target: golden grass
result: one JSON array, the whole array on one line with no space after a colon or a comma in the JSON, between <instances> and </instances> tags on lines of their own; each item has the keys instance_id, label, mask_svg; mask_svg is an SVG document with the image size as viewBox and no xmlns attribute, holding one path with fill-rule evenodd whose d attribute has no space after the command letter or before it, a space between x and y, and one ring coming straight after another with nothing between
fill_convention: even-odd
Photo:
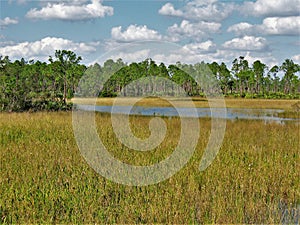
<instances>
[{"instance_id":1,"label":"golden grass","mask_svg":"<svg viewBox=\"0 0 300 225\"><path fill-rule=\"evenodd\" d=\"M186 166L173 177L156 185L141 187L134 187L117 184L105 179L93 171L83 159L76 145L72 130L71 113L1 113L0 118L0 185L0 215L1 223L175 223L280 223L285 219L291 224L295 219L291 215L300 203L300 195L299 129L299 125L291 123L285 125L265 124L261 121L240 120L235 122L228 121L224 142L217 157L211 166L203 172L198 171L199 163L210 132L210 119L200 119L201 127L201 135L195 154ZM115 157L132 164L149 164L168 156L178 141L180 122L178 118L164 118L169 128L166 138L155 151L147 153L137 153L121 147L113 132L108 114L96 114L99 135ZM136 134L143 138L149 136L148 127L149 117L131 117L133 123L132 128Z\"/></svg>"},{"instance_id":2,"label":"golden grass","mask_svg":"<svg viewBox=\"0 0 300 225\"><path fill-rule=\"evenodd\" d=\"M293 110L292 105L296 104L300 100L272 99L252 99L230 98L225 98L226 107L231 108L259 108L263 109L267 108L272 109L276 109ZM184 98L167 97L167 101L163 99L154 97L152 98L144 98L138 101L136 105L143 106L161 107L172 106L168 101L175 102L181 107L188 107L187 100ZM209 107L208 100L205 98L197 97L193 97L192 99L196 107ZM88 98L85 99L81 98L75 98L71 100L73 103L82 104L94 104L96 99ZM96 105L110 105L114 104L115 98L98 98L96 101ZM138 99L134 97L131 98L129 97L119 98L118 103L120 105L130 105Z\"/></svg>"}]
</instances>

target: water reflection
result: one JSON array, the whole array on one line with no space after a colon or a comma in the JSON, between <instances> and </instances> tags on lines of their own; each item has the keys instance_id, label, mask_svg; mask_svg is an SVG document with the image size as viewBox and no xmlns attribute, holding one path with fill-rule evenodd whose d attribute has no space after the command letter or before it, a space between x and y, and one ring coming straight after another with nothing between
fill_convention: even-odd
<instances>
[{"instance_id":1,"label":"water reflection","mask_svg":"<svg viewBox=\"0 0 300 225\"><path fill-rule=\"evenodd\" d=\"M257 109L235 108L227 108L227 114L225 119L236 120L242 119L255 120L262 120L266 123L273 123L284 124L287 122L300 122L300 119L278 117L278 113L284 112L284 110L276 109ZM176 109L172 107L151 107L133 106L131 109L131 106L114 106L114 112L121 114L126 114L130 109L130 115L156 116L176 117L180 114L186 117L194 117L193 110L195 109L189 108L184 108L184 107ZM105 106L83 105L76 105L77 109L87 111L94 111L108 113L112 113L112 106ZM211 108L196 108L197 112L197 117L200 118L211 117ZM215 112L218 112L220 110L219 118L224 118L223 114L221 113L221 109L214 108ZM219 113L216 113L217 117Z\"/></svg>"}]
</instances>

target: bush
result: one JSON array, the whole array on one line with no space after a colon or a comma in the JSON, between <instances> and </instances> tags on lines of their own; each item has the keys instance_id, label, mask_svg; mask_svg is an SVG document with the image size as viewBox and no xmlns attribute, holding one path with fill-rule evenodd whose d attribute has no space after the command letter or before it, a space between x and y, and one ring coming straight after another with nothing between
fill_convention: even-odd
<instances>
[{"instance_id":1,"label":"bush","mask_svg":"<svg viewBox=\"0 0 300 225\"><path fill-rule=\"evenodd\" d=\"M246 99L255 99L256 98L256 94L253 94L247 93L245 96Z\"/></svg>"}]
</instances>

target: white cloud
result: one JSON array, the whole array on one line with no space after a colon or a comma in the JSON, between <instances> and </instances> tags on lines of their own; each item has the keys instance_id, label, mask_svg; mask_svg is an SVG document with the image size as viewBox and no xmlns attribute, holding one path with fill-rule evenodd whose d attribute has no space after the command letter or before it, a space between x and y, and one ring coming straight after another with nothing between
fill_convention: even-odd
<instances>
[{"instance_id":1,"label":"white cloud","mask_svg":"<svg viewBox=\"0 0 300 225\"><path fill-rule=\"evenodd\" d=\"M122 32L122 28L121 26L117 27L113 27L111 31L111 35L114 40L118 41L129 42L135 41L154 40L160 40L163 38L162 37L158 32L154 30L148 29L146 25L142 26L132 25L130 25L126 30Z\"/></svg>"},{"instance_id":2,"label":"white cloud","mask_svg":"<svg viewBox=\"0 0 300 225\"><path fill-rule=\"evenodd\" d=\"M245 57L245 58L249 63L249 65L252 65L256 60L260 60L261 62L265 64L270 68L271 68L275 65L278 65L278 62L276 58L270 53L262 52L256 53L252 52L248 52L244 55Z\"/></svg>"},{"instance_id":3,"label":"white cloud","mask_svg":"<svg viewBox=\"0 0 300 225\"><path fill-rule=\"evenodd\" d=\"M173 64L177 64L175 63L178 62L189 64L193 64L197 63L201 61L201 57L198 55L194 55L189 53L189 52L182 50L181 52L166 54L159 54L155 55L152 57L151 58L158 63L160 63L162 62L167 65Z\"/></svg>"},{"instance_id":4,"label":"white cloud","mask_svg":"<svg viewBox=\"0 0 300 225\"><path fill-rule=\"evenodd\" d=\"M270 66L274 65L278 63L272 54L272 53L250 51L244 50L219 49L212 41L208 40L208 41L197 43L193 43L182 46L178 46L173 48L162 48L163 44L158 46L162 47L157 49L157 46L154 48L147 44L143 50L137 45L125 45L121 42L119 47L123 45L123 47L112 51L112 54L109 54L108 57L114 59L122 58L124 62L130 63L131 62L137 62L145 60L147 58L151 58L158 63L163 62L167 65L174 64L179 61L183 63L192 64L198 63L202 61L209 63L214 61L219 63L224 62L231 69L233 59L244 55L251 65L255 60L260 60L264 63Z\"/></svg>"},{"instance_id":5,"label":"white cloud","mask_svg":"<svg viewBox=\"0 0 300 225\"><path fill-rule=\"evenodd\" d=\"M116 52L108 57L115 59L122 58L126 63L143 61L147 58L151 58L158 63L163 62L167 65L174 64L179 61L183 63L192 64L198 63L202 61L209 63L214 62L214 61L219 63L224 62L231 69L233 59L244 55L251 65L255 60L260 60L267 65L271 66L279 63L277 61L274 57L271 52L259 51L238 50L228 49L218 49L218 45L209 40L208 41L197 43L191 43L183 46L170 49L151 49L151 45L146 45L144 49L139 49L134 45L130 44L131 48L124 47L114 51ZM125 43L121 43L120 42L121 46ZM150 49L146 48L150 46Z\"/></svg>"},{"instance_id":6,"label":"white cloud","mask_svg":"<svg viewBox=\"0 0 300 225\"><path fill-rule=\"evenodd\" d=\"M177 17L183 16L183 12L180 10L175 10L173 4L169 3L168 3L163 6L162 7L159 11L159 14L163 15L174 16L179 16Z\"/></svg>"},{"instance_id":7,"label":"white cloud","mask_svg":"<svg viewBox=\"0 0 300 225\"><path fill-rule=\"evenodd\" d=\"M209 63L214 62L220 63L224 62L229 68L231 68L233 59L237 58L242 55L246 57L244 58L248 61L251 65L254 61L259 60L264 63L270 67L278 64L278 62L271 53L266 54L265 52L257 52L241 51L221 50L216 50L216 52L208 53L199 53L201 52L196 53L189 51L183 47L183 48L179 50L175 53L160 54L150 57L157 62L163 62L167 64L173 64L179 61L182 63L193 64L198 63L202 61Z\"/></svg>"},{"instance_id":8,"label":"white cloud","mask_svg":"<svg viewBox=\"0 0 300 225\"><path fill-rule=\"evenodd\" d=\"M0 36L0 39L5 39L3 40L1 40L0 43L0 47L10 46L15 45L15 42L11 41L9 41L5 40L6 38L5 37L1 38Z\"/></svg>"},{"instance_id":9,"label":"white cloud","mask_svg":"<svg viewBox=\"0 0 300 225\"><path fill-rule=\"evenodd\" d=\"M300 16L295 16L293 17L287 17L283 18L277 17L273 17L267 18L263 20L263 23L260 28L265 31L266 34L273 35L299 35L300 33Z\"/></svg>"},{"instance_id":10,"label":"white cloud","mask_svg":"<svg viewBox=\"0 0 300 225\"><path fill-rule=\"evenodd\" d=\"M259 37L249 36L245 36L241 38L235 38L229 41L225 42L222 46L226 49L234 50L251 51L262 51L267 49L268 47L267 43L265 38Z\"/></svg>"},{"instance_id":11,"label":"white cloud","mask_svg":"<svg viewBox=\"0 0 300 225\"><path fill-rule=\"evenodd\" d=\"M180 40L181 39L191 38L198 41L203 39L207 37L209 33L216 33L220 32L221 25L220 23L210 22L205 22L201 21L196 23L192 23L186 20L183 20L180 25L176 24L168 28L167 33L168 31L168 35L174 39Z\"/></svg>"},{"instance_id":12,"label":"white cloud","mask_svg":"<svg viewBox=\"0 0 300 225\"><path fill-rule=\"evenodd\" d=\"M227 32L233 32L238 35L243 35L252 33L254 25L244 22L240 22L242 23L235 24L231 26L227 29Z\"/></svg>"},{"instance_id":13,"label":"white cloud","mask_svg":"<svg viewBox=\"0 0 300 225\"><path fill-rule=\"evenodd\" d=\"M79 4L84 1L75 1L74 4L70 4L70 2L54 3L47 3L47 5L39 10L36 8L30 10L26 15L27 18L34 19L41 19L45 20L54 19L74 21L79 20L88 20L92 19L105 17L106 15L111 16L113 15L113 8L108 6L103 6L101 0L91 0L91 4Z\"/></svg>"},{"instance_id":14,"label":"white cloud","mask_svg":"<svg viewBox=\"0 0 300 225\"><path fill-rule=\"evenodd\" d=\"M238 35L252 35L256 34L271 35L287 35L291 36L296 35L300 35L300 16L296 17L296 16L292 17L272 17L266 18L264 19L262 24L257 25L253 25L248 23L239 23L229 27L227 31L236 33Z\"/></svg>"},{"instance_id":15,"label":"white cloud","mask_svg":"<svg viewBox=\"0 0 300 225\"><path fill-rule=\"evenodd\" d=\"M292 60L296 63L300 65L300 54L296 55L295 54L292 58Z\"/></svg>"},{"instance_id":16,"label":"white cloud","mask_svg":"<svg viewBox=\"0 0 300 225\"><path fill-rule=\"evenodd\" d=\"M188 2L183 8L179 9L175 9L173 5L171 3L167 3L164 5L162 7L158 12L162 15L173 16L180 17L186 19L200 21L214 21L218 22L223 20L229 16L230 14L234 9L234 5L230 3L224 4L225 3L220 3L216 0L195 0Z\"/></svg>"},{"instance_id":17,"label":"white cloud","mask_svg":"<svg viewBox=\"0 0 300 225\"><path fill-rule=\"evenodd\" d=\"M128 63L135 62L139 62L145 60L146 58L150 58L150 50L148 49L143 49L145 50L140 50L133 52L121 52L117 54L113 55L110 56L111 59L116 60L120 58L125 62Z\"/></svg>"},{"instance_id":18,"label":"white cloud","mask_svg":"<svg viewBox=\"0 0 300 225\"><path fill-rule=\"evenodd\" d=\"M183 49L187 49L185 50L190 51L195 54L200 53L204 53L215 52L216 50L216 44L214 43L210 40L207 41L199 43L194 43L188 44L183 46Z\"/></svg>"},{"instance_id":19,"label":"white cloud","mask_svg":"<svg viewBox=\"0 0 300 225\"><path fill-rule=\"evenodd\" d=\"M254 2L249 1L244 3L241 7L241 12L247 14L247 15L272 17L283 16L298 16L300 11L300 5L299 0L258 0Z\"/></svg>"},{"instance_id":20,"label":"white cloud","mask_svg":"<svg viewBox=\"0 0 300 225\"><path fill-rule=\"evenodd\" d=\"M18 24L18 20L17 19L13 19L9 17L5 17L4 19L0 19L0 27L5 27L9 25Z\"/></svg>"},{"instance_id":21,"label":"white cloud","mask_svg":"<svg viewBox=\"0 0 300 225\"><path fill-rule=\"evenodd\" d=\"M32 42L24 42L6 46L0 47L0 55L7 56L11 58L18 59L23 57L27 59L31 59L31 58L43 60L47 59L49 55L53 55L56 50L64 49L73 51L78 55L90 53L96 51L96 47L100 43L82 43L84 42L77 43L67 39L58 38L54 37L47 37L38 41Z\"/></svg>"},{"instance_id":22,"label":"white cloud","mask_svg":"<svg viewBox=\"0 0 300 225\"><path fill-rule=\"evenodd\" d=\"M188 45L190 46L185 45L173 52L169 52L157 54L156 54L150 58L154 59L157 62L162 62L168 65L177 63L178 62L189 64L194 64L203 61L209 62L213 58L212 54L207 54L200 51L202 50L196 49L195 49L197 44L195 43L193 44Z\"/></svg>"},{"instance_id":23,"label":"white cloud","mask_svg":"<svg viewBox=\"0 0 300 225\"><path fill-rule=\"evenodd\" d=\"M205 52L205 45L209 45L209 42L205 43L205 42L201 43L194 43L187 46L187 45L183 46L175 51L168 51L164 53L160 53L152 55L151 56L152 59L157 62L162 62L168 65L170 64L174 64L179 61L179 62L189 64L193 64L198 63L203 61L209 63L215 61L220 63L223 62L227 63L231 63L233 57L239 53L235 52L231 52L223 50L222 51L218 50L217 50L213 52ZM196 46L199 45L199 48ZM202 49L200 49L201 46Z\"/></svg>"}]
</instances>

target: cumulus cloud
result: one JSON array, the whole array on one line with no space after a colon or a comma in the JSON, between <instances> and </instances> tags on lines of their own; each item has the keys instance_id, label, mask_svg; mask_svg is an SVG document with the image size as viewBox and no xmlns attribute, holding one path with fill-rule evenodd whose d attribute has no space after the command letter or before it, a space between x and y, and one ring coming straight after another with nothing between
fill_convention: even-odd
<instances>
[{"instance_id":1,"label":"cumulus cloud","mask_svg":"<svg viewBox=\"0 0 300 225\"><path fill-rule=\"evenodd\" d=\"M242 23L235 24L231 26L227 29L227 32L232 32L238 35L241 35L242 36L246 34L251 34L254 30L254 25L244 22L240 22Z\"/></svg>"},{"instance_id":2,"label":"cumulus cloud","mask_svg":"<svg viewBox=\"0 0 300 225\"><path fill-rule=\"evenodd\" d=\"M299 0L258 0L254 2L249 1L244 3L241 7L241 12L247 14L247 15L260 16L270 17L293 16L298 16L300 11L300 7Z\"/></svg>"},{"instance_id":3,"label":"cumulus cloud","mask_svg":"<svg viewBox=\"0 0 300 225\"><path fill-rule=\"evenodd\" d=\"M168 28L167 32L168 32L169 36L175 39L179 40L187 38L191 38L198 41L208 36L208 34L221 32L220 31L221 25L220 23L210 22L205 22L201 21L196 23L192 23L186 20L183 20L180 25L176 24Z\"/></svg>"},{"instance_id":4,"label":"cumulus cloud","mask_svg":"<svg viewBox=\"0 0 300 225\"><path fill-rule=\"evenodd\" d=\"M13 19L9 17L5 17L4 19L0 19L0 27L5 27L9 25L18 24L18 20L17 19Z\"/></svg>"},{"instance_id":5,"label":"cumulus cloud","mask_svg":"<svg viewBox=\"0 0 300 225\"><path fill-rule=\"evenodd\" d=\"M11 58L19 58L23 57L27 59L34 58L38 58L42 60L46 60L48 56L54 54L55 50L64 49L70 50L76 52L76 54L85 54L97 51L96 50L96 46L100 43L85 43L81 42L77 43L67 39L58 38L54 37L47 37L38 41L32 42L24 42L6 46L0 47L0 55L8 56Z\"/></svg>"},{"instance_id":6,"label":"cumulus cloud","mask_svg":"<svg viewBox=\"0 0 300 225\"><path fill-rule=\"evenodd\" d=\"M40 9L34 8L27 12L26 17L32 19L41 19L45 20L54 19L65 20L70 21L87 20L105 17L106 16L113 16L113 8L108 6L103 6L101 0L91 0L91 4L83 4L82 5L83 1L75 1L72 5L71 2L53 3L49 3L44 7Z\"/></svg>"},{"instance_id":7,"label":"cumulus cloud","mask_svg":"<svg viewBox=\"0 0 300 225\"><path fill-rule=\"evenodd\" d=\"M218 49L215 43L209 40L208 41L196 43L191 43L183 46L179 46L172 48L164 48L160 45L158 45L162 47L157 49L157 46L154 48L147 44L143 50L137 46L131 44L129 48L125 46L124 47L112 52L113 54L109 55L109 58L115 59L122 58L124 62L130 63L133 62L137 62L145 60L147 58L151 58L158 63L163 62L167 65L174 64L179 61L183 63L192 64L198 63L202 61L210 63L214 61L220 63L225 62L229 68L232 66L232 62L234 58L237 58L242 55L245 56L249 63L252 63L256 60L260 60L264 63L268 65L275 65L277 62L271 53L267 53L263 51L254 51L240 50L240 51L229 49ZM121 47L124 43L120 43Z\"/></svg>"},{"instance_id":8,"label":"cumulus cloud","mask_svg":"<svg viewBox=\"0 0 300 225\"><path fill-rule=\"evenodd\" d=\"M213 62L221 63L223 62L231 69L233 59L238 57L242 55L246 57L244 58L248 61L251 65L254 61L259 60L264 63L270 67L278 64L278 62L271 53L266 54L265 52L255 52L243 51L243 52L227 50L226 49L220 50L220 49L210 53L206 53L200 52L196 53L188 51L184 47L175 53L157 54L150 58L154 59L157 62L163 62L167 64L173 64L179 61L183 63L192 64L198 63L202 61L210 63Z\"/></svg>"},{"instance_id":9,"label":"cumulus cloud","mask_svg":"<svg viewBox=\"0 0 300 225\"><path fill-rule=\"evenodd\" d=\"M249 36L245 36L241 38L235 38L229 41L225 42L222 46L226 49L234 50L251 51L262 51L267 49L268 47L267 43L265 38L259 37Z\"/></svg>"},{"instance_id":10,"label":"cumulus cloud","mask_svg":"<svg viewBox=\"0 0 300 225\"><path fill-rule=\"evenodd\" d=\"M267 18L263 20L263 24L259 27L264 30L266 34L275 35L299 35L300 33L300 16L294 16L292 17L286 17L282 18L278 17L273 17Z\"/></svg>"},{"instance_id":11,"label":"cumulus cloud","mask_svg":"<svg viewBox=\"0 0 300 225\"><path fill-rule=\"evenodd\" d=\"M210 40L207 41L199 43L193 43L185 45L183 47L184 50L190 51L194 54L201 53L206 53L215 52L216 50L216 44L214 43Z\"/></svg>"},{"instance_id":12,"label":"cumulus cloud","mask_svg":"<svg viewBox=\"0 0 300 225\"><path fill-rule=\"evenodd\" d=\"M197 63L202 61L207 62L212 62L214 61L219 63L224 62L230 67L234 58L237 58L242 55L247 57L247 60L251 63L258 59L267 64L268 65L275 65L277 62L272 53L272 52L260 50L260 49L266 49L269 47L264 43L265 39L250 37L251 43L253 44L245 43L243 45L238 47L234 46L219 46L211 40L209 40L202 42L194 42L184 45L170 48L161 44L158 46L144 43L146 48L141 49L139 44L134 45L130 44L129 46L124 42L116 42L119 48L112 51L113 55L108 58L116 59L121 58L127 63L141 61L147 58L151 58L157 62L163 62L166 64L173 64L179 61L183 63L192 64ZM258 44L255 42L262 43L264 44ZM227 45L229 45L228 41Z\"/></svg>"},{"instance_id":13,"label":"cumulus cloud","mask_svg":"<svg viewBox=\"0 0 300 225\"><path fill-rule=\"evenodd\" d=\"M237 34L238 35L252 35L256 34L271 35L286 35L291 36L295 35L295 36L300 34L300 16L295 16L291 17L272 17L266 18L264 19L262 24L258 24L254 25L247 23L242 23L236 24L228 28L227 32L233 32Z\"/></svg>"},{"instance_id":14,"label":"cumulus cloud","mask_svg":"<svg viewBox=\"0 0 300 225\"><path fill-rule=\"evenodd\" d=\"M245 59L249 62L249 65L253 64L255 61L260 60L261 62L265 64L270 68L271 68L275 65L278 65L279 63L276 58L271 54L273 53L259 52L246 52L244 55ZM238 56L237 56L234 58L238 58Z\"/></svg>"},{"instance_id":15,"label":"cumulus cloud","mask_svg":"<svg viewBox=\"0 0 300 225\"><path fill-rule=\"evenodd\" d=\"M196 55L190 52L189 50L181 48L179 48L175 51L161 51L157 52L152 49L148 49L132 51L122 51L117 54L111 56L109 57L115 60L119 58L122 58L124 62L128 63L135 62L139 62L149 58L153 59L155 62L159 63L163 62L165 65L174 64L179 61L185 63L192 63L190 64L196 63L201 61L200 55ZM203 61L203 56L202 59Z\"/></svg>"},{"instance_id":16,"label":"cumulus cloud","mask_svg":"<svg viewBox=\"0 0 300 225\"><path fill-rule=\"evenodd\" d=\"M173 4L169 3L168 3L163 6L162 7L159 11L159 14L163 15L172 16L179 16L177 17L183 16L183 12L180 10L175 10Z\"/></svg>"},{"instance_id":17,"label":"cumulus cloud","mask_svg":"<svg viewBox=\"0 0 300 225\"><path fill-rule=\"evenodd\" d=\"M172 16L179 17L186 19L200 21L212 21L219 22L223 20L229 16L234 9L234 4L229 3L225 4L224 3L220 3L216 0L195 0L188 2L183 8L179 9L175 9L172 3L167 3L161 7L161 8L158 12L162 15Z\"/></svg>"},{"instance_id":18,"label":"cumulus cloud","mask_svg":"<svg viewBox=\"0 0 300 225\"><path fill-rule=\"evenodd\" d=\"M113 39L117 41L128 42L136 41L155 40L160 40L163 38L162 37L157 31L147 28L147 26L145 25L141 26L135 25L131 25L124 31L122 31L122 27L121 26L117 27L113 27L111 31L111 35Z\"/></svg>"}]
</instances>

